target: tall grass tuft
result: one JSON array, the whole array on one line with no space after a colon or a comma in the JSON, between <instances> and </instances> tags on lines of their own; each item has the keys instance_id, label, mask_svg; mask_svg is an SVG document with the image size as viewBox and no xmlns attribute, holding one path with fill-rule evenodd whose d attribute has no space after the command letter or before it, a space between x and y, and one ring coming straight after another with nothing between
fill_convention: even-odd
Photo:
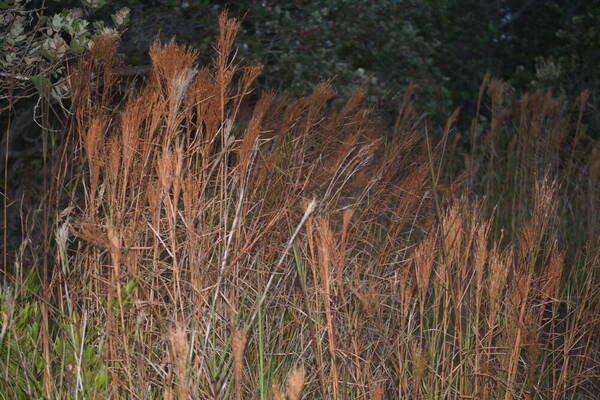
<instances>
[{"instance_id":1,"label":"tall grass tuft","mask_svg":"<svg viewBox=\"0 0 600 400\"><path fill-rule=\"evenodd\" d=\"M294 101L264 92L250 107L249 96L261 67L237 64L233 44L240 22L221 15L213 65L197 66L198 51L172 43L155 42L150 51L152 71L144 82L125 82L119 74L114 38L102 38L71 72L73 109L62 151L56 157L51 201L45 201L50 227L47 234L26 239L12 274L12 285L0 291L0 392L8 398L265 399L531 399L596 398L600 369L598 264L600 259L599 235L598 146L584 133L585 93L571 111L562 99L540 91L509 103L502 82L486 77L482 86L468 151L461 152L453 128L456 112L439 132L428 127L410 104L414 86L408 89L392 132L361 105L366 91L360 86L339 111L329 105L334 93L329 81L319 84L311 94ZM23 265L40 272L44 264L36 249L48 250L48 279L37 279ZM42 304L49 310L47 331L43 330Z\"/></svg>"}]
</instances>

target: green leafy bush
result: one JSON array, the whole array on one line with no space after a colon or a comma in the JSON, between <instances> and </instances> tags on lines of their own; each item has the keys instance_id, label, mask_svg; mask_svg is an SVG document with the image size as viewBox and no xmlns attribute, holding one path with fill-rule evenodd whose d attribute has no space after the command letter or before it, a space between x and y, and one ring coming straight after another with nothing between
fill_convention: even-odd
<instances>
[{"instance_id":1,"label":"green leafy bush","mask_svg":"<svg viewBox=\"0 0 600 400\"><path fill-rule=\"evenodd\" d=\"M43 328L43 311L44 303L40 296L40 287L35 270L29 270L26 276L21 273L21 258L28 241L22 244L17 264L17 280L10 285L0 287L0 398L29 399L37 399L44 398L46 384L56 398L76 398L80 396L87 399L105 398L104 394L107 388L107 371L102 362L102 342L98 334L98 330L89 324L86 314L80 315L72 310L63 313L49 308L51 323L46 333ZM44 343L48 344L48 357L45 356ZM46 373L51 376L46 380Z\"/></svg>"},{"instance_id":2,"label":"green leafy bush","mask_svg":"<svg viewBox=\"0 0 600 400\"><path fill-rule=\"evenodd\" d=\"M32 9L31 0L7 0L0 3L0 68L3 72L0 77L0 98L12 100L28 97L33 89L45 94L47 90L54 98L61 99L68 96L68 89L65 81L66 67L65 61L92 47L94 39L98 34L117 34L127 21L129 12L127 8L120 9L111 16L113 24L109 26L99 19L91 23L89 19L95 10L107 3L99 0L81 0L81 8L64 9L59 13L48 16L43 14L41 9Z\"/></svg>"}]
</instances>

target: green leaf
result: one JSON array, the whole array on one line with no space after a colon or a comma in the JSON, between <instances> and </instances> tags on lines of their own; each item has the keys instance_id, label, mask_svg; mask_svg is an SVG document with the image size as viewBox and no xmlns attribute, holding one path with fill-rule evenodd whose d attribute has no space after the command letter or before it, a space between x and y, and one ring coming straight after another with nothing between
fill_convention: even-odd
<instances>
[{"instance_id":1,"label":"green leaf","mask_svg":"<svg viewBox=\"0 0 600 400\"><path fill-rule=\"evenodd\" d=\"M48 78L38 75L31 77L31 80L38 93L42 95L46 93L50 85L50 82Z\"/></svg>"},{"instance_id":2,"label":"green leaf","mask_svg":"<svg viewBox=\"0 0 600 400\"><path fill-rule=\"evenodd\" d=\"M130 295L137 286L138 284L137 280L135 277L130 279L124 288L124 292L126 296Z\"/></svg>"},{"instance_id":3,"label":"green leaf","mask_svg":"<svg viewBox=\"0 0 600 400\"><path fill-rule=\"evenodd\" d=\"M74 52L79 53L86 49L85 48L80 41L76 39L72 39L69 44L71 48Z\"/></svg>"},{"instance_id":4,"label":"green leaf","mask_svg":"<svg viewBox=\"0 0 600 400\"><path fill-rule=\"evenodd\" d=\"M103 391L106 385L108 377L107 373L106 368L102 367L99 371L95 376L94 381L94 385L96 392L98 392Z\"/></svg>"}]
</instances>

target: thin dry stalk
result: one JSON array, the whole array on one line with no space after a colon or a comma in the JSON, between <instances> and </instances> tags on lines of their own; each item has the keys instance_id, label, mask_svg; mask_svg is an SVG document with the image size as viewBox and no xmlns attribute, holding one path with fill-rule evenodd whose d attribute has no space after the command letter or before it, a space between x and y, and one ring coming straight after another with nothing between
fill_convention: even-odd
<instances>
[{"instance_id":1,"label":"thin dry stalk","mask_svg":"<svg viewBox=\"0 0 600 400\"><path fill-rule=\"evenodd\" d=\"M272 395L271 400L285 400L285 395L280 386L278 383L273 383L271 389Z\"/></svg>"},{"instance_id":2,"label":"thin dry stalk","mask_svg":"<svg viewBox=\"0 0 600 400\"><path fill-rule=\"evenodd\" d=\"M325 217L320 217L317 222L317 231L319 235L318 250L319 248L319 262L321 277L321 282L324 292L324 303L327 325L329 353L330 353L332 380L332 392L334 400L338 398L338 383L336 333L335 334L334 309L331 288L333 281L330 270L336 252L333 235L329 225L329 220Z\"/></svg>"},{"instance_id":3,"label":"thin dry stalk","mask_svg":"<svg viewBox=\"0 0 600 400\"><path fill-rule=\"evenodd\" d=\"M546 267L543 271L542 283L542 287L541 291L543 299L549 299L554 300L558 298L563 270L565 262L565 252L562 252L555 250L550 259Z\"/></svg>"},{"instance_id":4,"label":"thin dry stalk","mask_svg":"<svg viewBox=\"0 0 600 400\"><path fill-rule=\"evenodd\" d=\"M288 377L286 383L286 393L288 400L300 400L302 392L304 387L305 379L305 371L303 366L293 369Z\"/></svg>"},{"instance_id":5,"label":"thin dry stalk","mask_svg":"<svg viewBox=\"0 0 600 400\"><path fill-rule=\"evenodd\" d=\"M383 386L381 382L370 382L369 387L369 391L370 399L373 400L383 400L384 393Z\"/></svg>"},{"instance_id":6,"label":"thin dry stalk","mask_svg":"<svg viewBox=\"0 0 600 400\"><path fill-rule=\"evenodd\" d=\"M426 357L420 345L413 343L411 344L412 362L412 375L413 386L412 388L414 397L420 397L422 392L422 385L424 376L428 366L428 362Z\"/></svg>"},{"instance_id":7,"label":"thin dry stalk","mask_svg":"<svg viewBox=\"0 0 600 400\"><path fill-rule=\"evenodd\" d=\"M189 348L186 331L182 327L178 326L171 334L169 338L170 340L170 353L175 371L175 375L177 378L177 386L178 398L181 400L186 400L190 398L190 389L187 371Z\"/></svg>"},{"instance_id":8,"label":"thin dry stalk","mask_svg":"<svg viewBox=\"0 0 600 400\"><path fill-rule=\"evenodd\" d=\"M423 329L423 321L425 316L426 296L428 292L429 282L433 268L435 256L437 237L436 232L430 232L425 240L420 243L415 250L414 255L414 264L416 280L419 296L421 326Z\"/></svg>"},{"instance_id":9,"label":"thin dry stalk","mask_svg":"<svg viewBox=\"0 0 600 400\"><path fill-rule=\"evenodd\" d=\"M242 390L243 372L244 352L246 347L247 339L247 332L244 330L234 329L232 337L232 347L234 362L234 372L235 392L235 396L236 400L242 399Z\"/></svg>"}]
</instances>

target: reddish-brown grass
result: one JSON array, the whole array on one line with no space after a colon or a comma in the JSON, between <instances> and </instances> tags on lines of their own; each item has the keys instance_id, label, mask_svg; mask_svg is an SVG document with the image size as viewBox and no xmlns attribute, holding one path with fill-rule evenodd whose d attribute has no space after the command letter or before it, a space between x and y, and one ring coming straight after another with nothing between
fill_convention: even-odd
<instances>
[{"instance_id":1,"label":"reddish-brown grass","mask_svg":"<svg viewBox=\"0 0 600 400\"><path fill-rule=\"evenodd\" d=\"M157 42L151 47L152 71L147 81L131 88L121 100L113 89L118 83L115 42L103 38L70 75L73 96L72 135L67 139L54 190L57 198L52 223L67 219L71 235L58 249L44 301L67 313L85 313L89 324L99 328L95 341L102 344L102 362L109 370L109 383L99 397L187 399L215 398L334 399L437 398L441 399L590 398L598 377L598 212L598 150L592 152L582 128L583 96L571 121L561 108L562 100L540 91L507 105L503 83L486 76L479 93L478 108L483 113L486 91L491 97L489 126L476 117L470 130L471 146L461 176L446 174L444 166L461 158L450 152L455 113L439 132L440 141L420 121L410 101L416 87L407 88L393 132L388 133L372 113L363 109L364 88L357 89L339 112L328 107L334 93L329 81L318 85L312 93L294 102L264 93L249 113L241 110L261 67L237 65L232 45L240 22L221 16L214 66L199 69L195 49ZM574 220L596 224L589 227L574 226Z\"/></svg>"}]
</instances>

